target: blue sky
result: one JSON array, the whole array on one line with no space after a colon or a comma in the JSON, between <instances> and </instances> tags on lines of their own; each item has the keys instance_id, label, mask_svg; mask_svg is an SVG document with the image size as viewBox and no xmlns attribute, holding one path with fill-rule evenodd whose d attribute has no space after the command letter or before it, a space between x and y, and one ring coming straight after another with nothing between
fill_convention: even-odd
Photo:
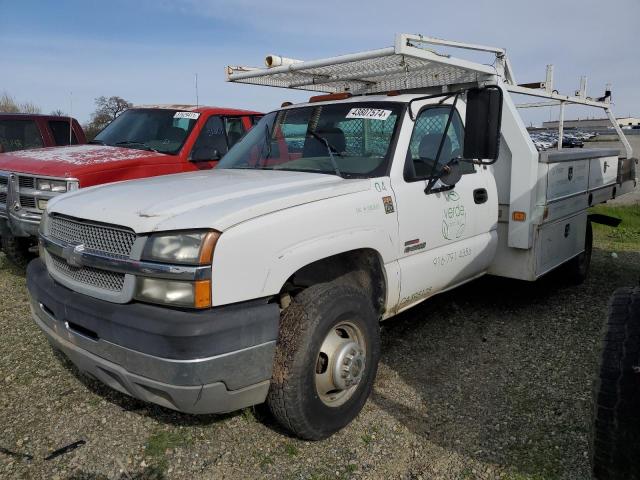
<instances>
[{"instance_id":1,"label":"blue sky","mask_svg":"<svg viewBox=\"0 0 640 480\"><path fill-rule=\"evenodd\" d=\"M119 95L134 103L195 103L194 74L198 73L200 103L263 110L275 109L283 100L300 101L309 97L309 93L225 83L224 66L228 64L260 66L266 54L273 53L301 59L312 59L392 45L395 32L419 33L450 39L506 47L519 82L543 80L546 63L555 64L556 87L564 94L577 89L580 75L589 75L589 95L600 96L607 82L613 85L616 115L640 115L640 0L616 0L609 2L589 0L514 0L380 1L324 0L320 2L294 1L215 0L61 1L0 0L0 92L5 91L20 101L33 101L46 112L59 108L68 112L72 91L73 113L81 122L89 120L95 96ZM557 110L544 109L528 115L527 122L557 117ZM598 114L583 109L581 116Z\"/></svg>"}]
</instances>

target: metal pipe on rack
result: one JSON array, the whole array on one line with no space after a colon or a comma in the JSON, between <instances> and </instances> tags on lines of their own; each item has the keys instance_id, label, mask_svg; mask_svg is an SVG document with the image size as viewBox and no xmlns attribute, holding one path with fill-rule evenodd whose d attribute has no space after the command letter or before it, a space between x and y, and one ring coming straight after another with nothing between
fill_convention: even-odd
<instances>
[{"instance_id":1,"label":"metal pipe on rack","mask_svg":"<svg viewBox=\"0 0 640 480\"><path fill-rule=\"evenodd\" d=\"M565 102L560 102L560 109L558 129L558 138L557 149L560 150L562 149L564 124Z\"/></svg>"},{"instance_id":2,"label":"metal pipe on rack","mask_svg":"<svg viewBox=\"0 0 640 480\"><path fill-rule=\"evenodd\" d=\"M630 159L633 155L633 150L630 144L621 129L617 122L617 120L614 115L610 108L605 108L605 111L609 119L617 133L619 138L625 149L626 154L626 158Z\"/></svg>"}]
</instances>

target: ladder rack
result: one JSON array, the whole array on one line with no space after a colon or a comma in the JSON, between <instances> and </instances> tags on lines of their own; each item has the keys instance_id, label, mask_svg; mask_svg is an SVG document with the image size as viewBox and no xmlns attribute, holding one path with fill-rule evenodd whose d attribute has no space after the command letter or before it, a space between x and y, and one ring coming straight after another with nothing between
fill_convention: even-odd
<instances>
[{"instance_id":1,"label":"ladder rack","mask_svg":"<svg viewBox=\"0 0 640 480\"><path fill-rule=\"evenodd\" d=\"M560 105L562 113L566 104L575 104L601 108L605 111L625 148L628 157L632 154L631 147L616 122L608 101L597 101L585 97L586 85L582 86L577 96L561 95L552 89L552 74L547 73L547 82L518 85L505 49L496 47L465 43L411 34L397 34L392 47L310 61L289 60L281 65L268 68L226 66L227 81L232 82L329 93L340 93L347 92L353 95L360 95L398 91L412 92L439 89L444 92L458 88L501 84L504 89L514 94L520 94L546 99L547 103L522 104L521 108L548 105ZM494 63L489 65L455 57L435 51L432 47L445 47L454 49L492 53L495 57Z\"/></svg>"},{"instance_id":2,"label":"ladder rack","mask_svg":"<svg viewBox=\"0 0 640 480\"><path fill-rule=\"evenodd\" d=\"M348 92L355 95L451 86L461 84L479 84L496 83L496 75L502 77L504 81L511 82L512 78L504 50L498 48L454 42L417 35L398 34L394 46L386 48L310 61L302 61L270 68L227 67L227 81L233 82L330 93ZM500 61L496 63L496 67L453 57L425 48L427 44L494 53Z\"/></svg>"}]
</instances>

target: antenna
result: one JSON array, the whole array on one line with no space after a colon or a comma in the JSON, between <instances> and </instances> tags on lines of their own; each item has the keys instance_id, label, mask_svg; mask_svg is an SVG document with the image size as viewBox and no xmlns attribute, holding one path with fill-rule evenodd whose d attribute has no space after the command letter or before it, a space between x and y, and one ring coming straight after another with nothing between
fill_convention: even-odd
<instances>
[{"instance_id":1,"label":"antenna","mask_svg":"<svg viewBox=\"0 0 640 480\"><path fill-rule=\"evenodd\" d=\"M195 86L196 102L196 106L199 107L199 103L198 86L198 73L195 73Z\"/></svg>"},{"instance_id":2,"label":"antenna","mask_svg":"<svg viewBox=\"0 0 640 480\"><path fill-rule=\"evenodd\" d=\"M73 144L72 143L72 108L73 104L72 99L72 90L70 93L70 99L69 118L69 145Z\"/></svg>"}]
</instances>

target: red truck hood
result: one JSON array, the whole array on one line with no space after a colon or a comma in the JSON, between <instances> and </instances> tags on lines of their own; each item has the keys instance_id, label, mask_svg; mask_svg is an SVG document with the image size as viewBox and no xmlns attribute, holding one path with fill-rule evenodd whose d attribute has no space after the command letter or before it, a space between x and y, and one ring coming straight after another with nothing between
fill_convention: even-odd
<instances>
[{"instance_id":1,"label":"red truck hood","mask_svg":"<svg viewBox=\"0 0 640 480\"><path fill-rule=\"evenodd\" d=\"M76 145L64 147L52 147L19 151L0 154L0 171L5 171L57 177L74 177L94 171L102 171L106 169L123 167L127 164L138 163L142 160L146 162L153 162L170 156L165 154L136 149L97 145Z\"/></svg>"}]
</instances>

